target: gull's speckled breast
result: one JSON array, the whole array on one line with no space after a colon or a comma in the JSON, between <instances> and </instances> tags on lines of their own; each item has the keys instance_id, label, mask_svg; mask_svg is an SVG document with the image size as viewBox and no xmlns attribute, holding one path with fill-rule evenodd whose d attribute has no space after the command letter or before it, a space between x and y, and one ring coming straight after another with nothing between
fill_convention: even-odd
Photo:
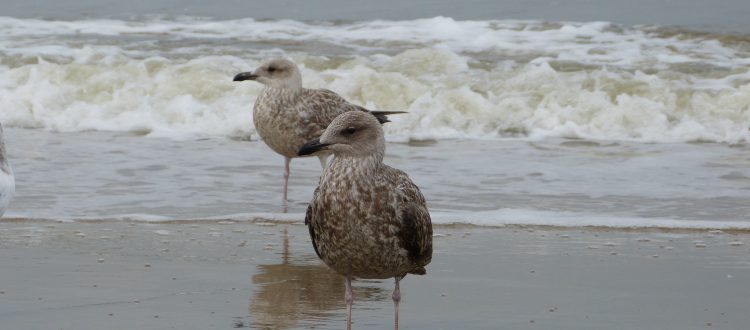
<instances>
[{"instance_id":1,"label":"gull's speckled breast","mask_svg":"<svg viewBox=\"0 0 750 330\"><path fill-rule=\"evenodd\" d=\"M325 172L308 210L308 222L316 250L322 260L337 272L363 278L386 278L406 275L407 273L424 274L424 268L431 260L432 244L432 229L424 198L405 173L381 163L371 168L364 167L355 159L336 159Z\"/></svg>"}]
</instances>

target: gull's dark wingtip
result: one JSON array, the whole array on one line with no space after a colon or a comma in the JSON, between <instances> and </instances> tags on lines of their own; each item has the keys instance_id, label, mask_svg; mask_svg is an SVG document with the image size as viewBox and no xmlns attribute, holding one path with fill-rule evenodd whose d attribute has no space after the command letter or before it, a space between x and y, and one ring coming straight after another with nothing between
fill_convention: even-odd
<instances>
[{"instance_id":1,"label":"gull's dark wingtip","mask_svg":"<svg viewBox=\"0 0 750 330\"><path fill-rule=\"evenodd\" d=\"M389 119L387 116L389 115L400 114L408 113L404 111L370 111L371 114L377 118L380 123L380 124L384 124L391 121Z\"/></svg>"}]
</instances>

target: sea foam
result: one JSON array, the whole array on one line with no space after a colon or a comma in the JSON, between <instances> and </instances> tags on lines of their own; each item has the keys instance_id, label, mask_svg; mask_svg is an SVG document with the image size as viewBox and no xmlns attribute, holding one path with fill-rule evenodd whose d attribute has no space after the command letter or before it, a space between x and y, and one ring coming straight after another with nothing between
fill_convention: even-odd
<instances>
[{"instance_id":1,"label":"sea foam","mask_svg":"<svg viewBox=\"0 0 750 330\"><path fill-rule=\"evenodd\" d=\"M730 37L686 32L675 34L652 27L627 28L604 22L576 23L548 23L532 21L458 21L444 17L407 21L376 21L348 23L240 20L216 21L185 17L177 19L154 18L137 21L103 20L58 21L0 18L0 121L7 125L70 132L93 130L121 131L175 138L195 136L254 136L251 107L261 88L260 84L231 82L233 74L252 69L268 56L288 56L300 64L306 87L331 89L356 103L375 109L409 111L409 115L395 116L386 129L390 140L431 139L491 139L512 136L536 138L559 137L658 142L708 141L725 142L750 141L750 53L742 38L733 43Z\"/></svg>"}]
</instances>

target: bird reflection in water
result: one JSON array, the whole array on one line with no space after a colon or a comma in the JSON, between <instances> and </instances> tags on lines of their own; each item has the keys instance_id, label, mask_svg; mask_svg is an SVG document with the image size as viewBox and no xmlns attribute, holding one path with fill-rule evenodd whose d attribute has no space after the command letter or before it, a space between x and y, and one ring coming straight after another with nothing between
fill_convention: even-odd
<instances>
[{"instance_id":1,"label":"bird reflection in water","mask_svg":"<svg viewBox=\"0 0 750 330\"><path fill-rule=\"evenodd\" d=\"M291 255L289 247L289 238L285 229L280 264L262 264L258 265L257 273L252 277L252 282L256 287L250 304L249 311L252 318L253 328L262 329L288 329L298 327L307 328L325 323L332 318L344 318L345 309L343 277L322 264L314 254L301 253L297 256ZM354 288L356 295L364 300L377 300L390 299L390 295L378 287L368 286Z\"/></svg>"}]
</instances>

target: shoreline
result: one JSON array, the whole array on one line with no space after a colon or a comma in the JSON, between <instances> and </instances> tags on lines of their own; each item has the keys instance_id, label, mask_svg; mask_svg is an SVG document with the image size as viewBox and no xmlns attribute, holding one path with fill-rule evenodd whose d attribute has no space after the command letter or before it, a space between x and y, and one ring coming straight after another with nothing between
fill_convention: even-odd
<instances>
[{"instance_id":1,"label":"shoreline","mask_svg":"<svg viewBox=\"0 0 750 330\"><path fill-rule=\"evenodd\" d=\"M715 234L750 235L750 228L718 228L642 226L614 226L592 225L556 225L534 224L493 224L483 225L460 222L453 223L433 223L433 228L444 229L475 229L479 230L484 229L492 230L497 229L557 231L579 230L593 232L651 233ZM139 220L105 219L68 219L64 220L21 218L0 218L0 225L4 223L12 224L23 223L46 223L57 224L74 223L97 224L117 223L132 224L175 225L202 224L208 225L213 224L220 225L243 224L266 226L289 225L303 225L305 215L301 215L299 220L281 220L261 218L247 219L234 219L230 218L212 219Z\"/></svg>"}]
</instances>

